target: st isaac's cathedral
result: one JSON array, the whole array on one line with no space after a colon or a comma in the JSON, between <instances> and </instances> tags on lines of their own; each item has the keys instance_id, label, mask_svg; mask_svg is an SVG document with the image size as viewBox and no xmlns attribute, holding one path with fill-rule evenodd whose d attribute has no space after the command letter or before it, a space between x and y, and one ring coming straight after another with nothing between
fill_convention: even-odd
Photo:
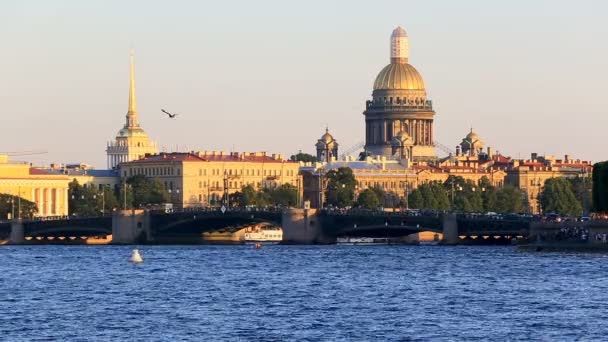
<instances>
[{"instance_id":1,"label":"st isaac's cathedral","mask_svg":"<svg viewBox=\"0 0 608 342\"><path fill-rule=\"evenodd\" d=\"M539 201L540 184L549 177L577 177L583 170L590 172L591 163L572 159L568 155L562 160L550 156L540 157L534 152L529 160L517 160L504 156L488 147L484 150L484 141L471 129L454 151L435 142L433 129L435 112L427 94L422 76L409 62L409 43L406 31L398 26L390 36L390 63L379 72L373 84L372 99L366 102L364 113L365 119L365 138L364 151L357 158L348 156L338 159L338 142L327 129L315 145L318 162L303 165L300 169L303 179L305 200L310 200L312 207L319 207L322 200L322 178L327 171L345 166L351 169L358 182L356 193L371 187L381 187L389 194L403 198L408 193L422 184L430 182L446 182L450 176L458 176L477 184L484 178L497 188L507 184L517 187L525 193L532 213L540 212ZM436 157L435 145L450 155L443 158Z\"/></svg>"},{"instance_id":2,"label":"st isaac's cathedral","mask_svg":"<svg viewBox=\"0 0 608 342\"><path fill-rule=\"evenodd\" d=\"M373 87L372 100L366 102L366 108L364 112L366 125L365 142L365 151L367 155L376 156L391 156L418 161L430 161L435 159L435 153L433 145L433 118L435 114L432 108L432 103L427 97L423 79L419 72L409 63L409 48L407 32L401 27L397 27L391 34L390 63L382 69L376 78Z\"/></svg>"}]
</instances>

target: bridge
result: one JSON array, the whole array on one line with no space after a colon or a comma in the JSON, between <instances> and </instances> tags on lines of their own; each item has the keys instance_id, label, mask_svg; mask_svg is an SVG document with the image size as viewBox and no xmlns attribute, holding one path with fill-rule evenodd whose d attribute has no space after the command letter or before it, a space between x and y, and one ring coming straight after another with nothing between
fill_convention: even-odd
<instances>
[{"instance_id":1,"label":"bridge","mask_svg":"<svg viewBox=\"0 0 608 342\"><path fill-rule=\"evenodd\" d=\"M419 232L428 231L442 234L444 243L454 244L463 242L474 243L480 236L485 243L508 242L515 237L527 237L530 230L530 221L521 219L511 220L497 220L482 216L473 216L435 213L420 215L396 212L350 211L346 212L320 211L313 209L258 210L254 209L232 209L223 211L215 208L202 208L168 213L158 211L138 210L115 211L111 216L83 218L67 218L51 220L17 220L7 223L0 223L0 239L12 244L33 243L86 243L106 238L113 243L120 244L147 243L197 243L204 242L203 235L211 233L236 234L245 227L265 223L282 226L284 243L303 244L328 244L335 243L338 237L416 237Z\"/></svg>"}]
</instances>

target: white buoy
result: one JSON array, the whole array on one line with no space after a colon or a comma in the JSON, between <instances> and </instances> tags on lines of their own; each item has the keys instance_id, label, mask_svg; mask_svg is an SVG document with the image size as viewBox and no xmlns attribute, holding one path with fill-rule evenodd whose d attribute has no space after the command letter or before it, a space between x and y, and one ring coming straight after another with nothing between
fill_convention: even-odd
<instances>
[{"instance_id":1,"label":"white buoy","mask_svg":"<svg viewBox=\"0 0 608 342\"><path fill-rule=\"evenodd\" d=\"M138 249L134 249L132 253L131 260L131 262L136 263L142 263L143 261L143 259L140 254Z\"/></svg>"}]
</instances>

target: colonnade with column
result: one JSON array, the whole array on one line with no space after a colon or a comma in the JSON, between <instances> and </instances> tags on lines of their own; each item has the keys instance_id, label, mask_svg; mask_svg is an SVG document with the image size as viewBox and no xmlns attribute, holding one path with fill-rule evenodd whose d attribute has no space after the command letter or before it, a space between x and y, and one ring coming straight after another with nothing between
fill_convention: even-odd
<instances>
[{"instance_id":1,"label":"colonnade with column","mask_svg":"<svg viewBox=\"0 0 608 342\"><path fill-rule=\"evenodd\" d=\"M367 123L366 128L366 141L375 144L388 144L395 135L402 131L406 132L413 140L415 145L433 145L433 119L378 119Z\"/></svg>"},{"instance_id":2,"label":"colonnade with column","mask_svg":"<svg viewBox=\"0 0 608 342\"><path fill-rule=\"evenodd\" d=\"M31 198L38 208L37 216L43 217L48 216L63 216L68 215L68 205L69 199L68 188L46 187L37 187L31 189Z\"/></svg>"}]
</instances>

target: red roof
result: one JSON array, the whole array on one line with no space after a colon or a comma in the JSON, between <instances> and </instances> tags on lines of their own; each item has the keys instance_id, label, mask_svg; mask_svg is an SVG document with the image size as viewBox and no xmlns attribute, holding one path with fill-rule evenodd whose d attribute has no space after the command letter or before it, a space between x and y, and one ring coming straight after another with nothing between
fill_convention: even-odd
<instances>
[{"instance_id":1,"label":"red roof","mask_svg":"<svg viewBox=\"0 0 608 342\"><path fill-rule=\"evenodd\" d=\"M40 169L34 168L29 168L29 174L32 175L57 175L47 170Z\"/></svg>"}]
</instances>

